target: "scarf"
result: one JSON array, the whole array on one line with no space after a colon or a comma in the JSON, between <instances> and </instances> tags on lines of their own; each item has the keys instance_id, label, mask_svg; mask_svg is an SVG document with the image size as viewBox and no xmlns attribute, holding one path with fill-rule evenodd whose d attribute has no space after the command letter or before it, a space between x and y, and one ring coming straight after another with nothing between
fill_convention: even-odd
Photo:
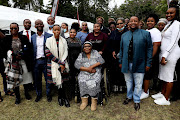
<instances>
[{"instance_id":1,"label":"scarf","mask_svg":"<svg viewBox=\"0 0 180 120\"><path fill-rule=\"evenodd\" d=\"M59 36L59 44L57 48L57 43L55 38L54 35L53 36L47 39L46 44L47 47L50 51L55 57L60 59L62 62L65 61L65 69L68 73L69 71L69 66L66 59L68 55L68 50L67 43L65 39L63 37ZM56 83L56 86L60 86L62 83L62 79L60 71L58 70L59 66L59 64L53 61L51 61L51 70L53 82ZM59 52L59 57L58 54L58 50ZM58 49L59 46L59 51Z\"/></svg>"}]
</instances>

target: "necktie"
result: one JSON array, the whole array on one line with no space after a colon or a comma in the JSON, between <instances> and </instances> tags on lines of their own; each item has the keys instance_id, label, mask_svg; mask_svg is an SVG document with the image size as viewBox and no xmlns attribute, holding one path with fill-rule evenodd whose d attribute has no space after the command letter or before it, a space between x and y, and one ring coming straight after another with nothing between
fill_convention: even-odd
<instances>
[{"instance_id":1,"label":"necktie","mask_svg":"<svg viewBox=\"0 0 180 120\"><path fill-rule=\"evenodd\" d=\"M26 33L27 31L27 37L29 40L29 35L27 30Z\"/></svg>"}]
</instances>

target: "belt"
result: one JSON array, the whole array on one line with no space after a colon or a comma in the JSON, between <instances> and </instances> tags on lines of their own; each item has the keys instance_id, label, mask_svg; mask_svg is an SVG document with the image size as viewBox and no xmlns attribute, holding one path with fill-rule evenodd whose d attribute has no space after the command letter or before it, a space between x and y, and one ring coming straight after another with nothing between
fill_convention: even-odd
<instances>
[{"instance_id":1,"label":"belt","mask_svg":"<svg viewBox=\"0 0 180 120\"><path fill-rule=\"evenodd\" d=\"M41 57L37 59L35 60L45 60L45 57Z\"/></svg>"}]
</instances>

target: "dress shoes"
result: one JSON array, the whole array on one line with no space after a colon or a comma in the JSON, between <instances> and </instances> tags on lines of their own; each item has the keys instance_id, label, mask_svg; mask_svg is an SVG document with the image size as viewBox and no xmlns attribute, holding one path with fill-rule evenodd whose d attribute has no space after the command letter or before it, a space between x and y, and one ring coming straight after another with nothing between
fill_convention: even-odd
<instances>
[{"instance_id":1,"label":"dress shoes","mask_svg":"<svg viewBox=\"0 0 180 120\"><path fill-rule=\"evenodd\" d=\"M70 104L68 100L66 99L64 99L64 103L66 107L70 107Z\"/></svg>"},{"instance_id":2,"label":"dress shoes","mask_svg":"<svg viewBox=\"0 0 180 120\"><path fill-rule=\"evenodd\" d=\"M42 97L41 95L38 95L35 100L35 102L39 102Z\"/></svg>"},{"instance_id":3,"label":"dress shoes","mask_svg":"<svg viewBox=\"0 0 180 120\"><path fill-rule=\"evenodd\" d=\"M137 112L140 108L140 103L134 103L134 108Z\"/></svg>"},{"instance_id":4,"label":"dress shoes","mask_svg":"<svg viewBox=\"0 0 180 120\"><path fill-rule=\"evenodd\" d=\"M21 100L18 98L16 98L15 103L16 105L20 104Z\"/></svg>"},{"instance_id":5,"label":"dress shoes","mask_svg":"<svg viewBox=\"0 0 180 120\"><path fill-rule=\"evenodd\" d=\"M50 96L47 96L47 101L50 102L52 101L52 96L48 95Z\"/></svg>"},{"instance_id":6,"label":"dress shoes","mask_svg":"<svg viewBox=\"0 0 180 120\"><path fill-rule=\"evenodd\" d=\"M63 99L58 97L58 101L60 106L64 106L63 105L64 100Z\"/></svg>"},{"instance_id":7,"label":"dress shoes","mask_svg":"<svg viewBox=\"0 0 180 120\"><path fill-rule=\"evenodd\" d=\"M124 100L123 104L125 105L129 103L132 99L130 99L126 98L126 100Z\"/></svg>"},{"instance_id":8,"label":"dress shoes","mask_svg":"<svg viewBox=\"0 0 180 120\"><path fill-rule=\"evenodd\" d=\"M28 100L32 99L30 95L28 94L30 93L26 93L25 96L26 99Z\"/></svg>"}]
</instances>

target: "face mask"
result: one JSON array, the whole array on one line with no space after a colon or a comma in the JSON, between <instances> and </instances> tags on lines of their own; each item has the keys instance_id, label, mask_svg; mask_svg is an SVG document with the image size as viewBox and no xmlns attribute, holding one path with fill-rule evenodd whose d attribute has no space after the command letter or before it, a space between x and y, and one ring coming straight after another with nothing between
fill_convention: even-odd
<instances>
[{"instance_id":1,"label":"face mask","mask_svg":"<svg viewBox=\"0 0 180 120\"><path fill-rule=\"evenodd\" d=\"M49 25L48 24L49 28L53 28L54 25Z\"/></svg>"},{"instance_id":2,"label":"face mask","mask_svg":"<svg viewBox=\"0 0 180 120\"><path fill-rule=\"evenodd\" d=\"M64 33L68 30L64 29L63 29Z\"/></svg>"},{"instance_id":3,"label":"face mask","mask_svg":"<svg viewBox=\"0 0 180 120\"><path fill-rule=\"evenodd\" d=\"M125 27L120 28L122 29L118 28L116 28L120 31L123 30Z\"/></svg>"}]
</instances>

